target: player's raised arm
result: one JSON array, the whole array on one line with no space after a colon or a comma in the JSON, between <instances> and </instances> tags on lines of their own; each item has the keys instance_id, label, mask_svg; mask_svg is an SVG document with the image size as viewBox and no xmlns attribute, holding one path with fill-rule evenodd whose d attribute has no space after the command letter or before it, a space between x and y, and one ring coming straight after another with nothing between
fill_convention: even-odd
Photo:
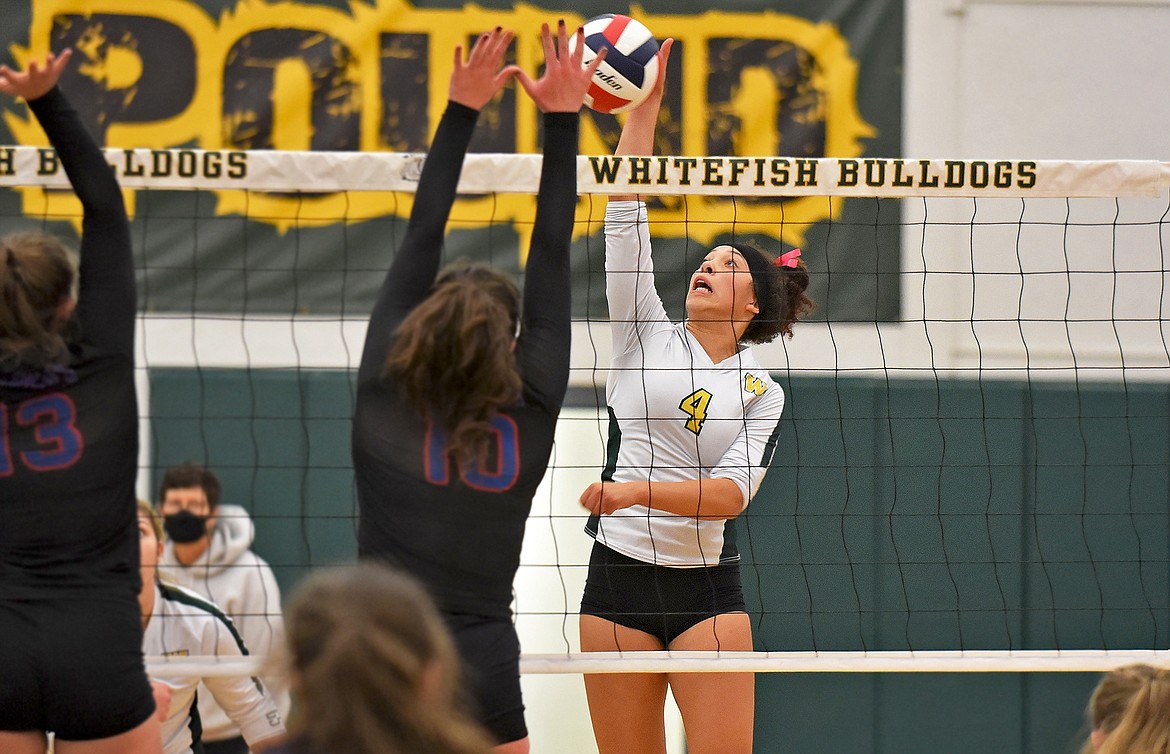
<instances>
[{"instance_id":1,"label":"player's raised arm","mask_svg":"<svg viewBox=\"0 0 1170 754\"><path fill-rule=\"evenodd\" d=\"M503 69L504 55L514 36L512 31L497 27L480 35L465 59L463 45L455 47L454 66L449 87L449 102L435 135L419 181L407 230L384 282L372 313L363 355L360 379L365 380L379 375L397 323L425 298L439 270L443 238L448 217L456 196L456 190L464 159L481 109L515 73L510 69Z\"/></svg>"},{"instance_id":2,"label":"player's raised arm","mask_svg":"<svg viewBox=\"0 0 1170 754\"><path fill-rule=\"evenodd\" d=\"M657 80L648 98L640 105L630 112L624 125L615 152L615 156L648 156L653 154L655 133L664 91L670 52L673 45L673 38L667 38L662 44L657 54L659 62ZM622 201L639 199L636 194L610 196L611 200Z\"/></svg>"},{"instance_id":3,"label":"player's raised arm","mask_svg":"<svg viewBox=\"0 0 1170 754\"><path fill-rule=\"evenodd\" d=\"M16 71L0 65L0 91L25 99L58 154L71 184L83 207L78 311L86 340L103 349L128 354L133 350L133 321L137 305L135 293L129 227L122 195L114 174L99 146L57 84L71 57L68 49L57 55L49 54L42 66L31 60L26 71Z\"/></svg>"},{"instance_id":4,"label":"player's raised arm","mask_svg":"<svg viewBox=\"0 0 1170 754\"><path fill-rule=\"evenodd\" d=\"M571 312L569 251L576 203L576 164L579 113L593 73L604 57L600 55L587 66L583 66L583 30L577 29L577 44L571 53L564 20L558 24L556 46L548 24L542 26L541 37L545 58L544 74L535 82L517 67L517 78L543 113L544 156L525 284L523 312L524 320L517 352L529 400L559 411L567 387Z\"/></svg>"}]
</instances>

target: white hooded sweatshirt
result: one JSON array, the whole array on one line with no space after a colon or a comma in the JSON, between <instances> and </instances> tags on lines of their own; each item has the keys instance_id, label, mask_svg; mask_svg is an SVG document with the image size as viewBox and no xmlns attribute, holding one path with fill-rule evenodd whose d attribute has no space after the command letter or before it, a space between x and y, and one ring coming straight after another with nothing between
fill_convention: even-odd
<instances>
[{"instance_id":1,"label":"white hooded sweatshirt","mask_svg":"<svg viewBox=\"0 0 1170 754\"><path fill-rule=\"evenodd\" d=\"M193 591L219 606L233 621L251 655L267 656L283 644L283 629L280 591L269 564L250 550L255 534L253 522L245 509L237 505L221 504L218 508L207 551L191 566L182 566L174 555L174 543L167 541L159 567L168 580ZM203 726L203 740L210 742L236 738L241 732L215 702L211 693L201 684L198 695L198 707ZM289 700L285 678L263 676L262 680L284 717L288 714Z\"/></svg>"}]
</instances>

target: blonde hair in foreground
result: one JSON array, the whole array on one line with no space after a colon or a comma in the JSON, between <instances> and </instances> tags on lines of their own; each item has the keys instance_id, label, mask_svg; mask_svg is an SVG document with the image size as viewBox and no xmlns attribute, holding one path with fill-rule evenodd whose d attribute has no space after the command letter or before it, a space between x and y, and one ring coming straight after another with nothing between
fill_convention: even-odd
<instances>
[{"instance_id":1,"label":"blonde hair in foreground","mask_svg":"<svg viewBox=\"0 0 1170 754\"><path fill-rule=\"evenodd\" d=\"M1087 743L1081 751L1086 754L1170 754L1170 670L1156 668L1145 664L1136 664L1119 668L1106 674L1098 684L1090 699L1088 712L1098 745L1094 748L1094 740Z\"/></svg>"},{"instance_id":2,"label":"blonde hair in foreground","mask_svg":"<svg viewBox=\"0 0 1170 754\"><path fill-rule=\"evenodd\" d=\"M412 577L384 566L365 564L319 572L309 577L296 591L286 610L286 628L294 691L299 699L299 712L289 731L309 744L310 750L346 752L350 754L468 754L489 752L493 744L459 705L459 677L456 650L433 602Z\"/></svg>"}]
</instances>

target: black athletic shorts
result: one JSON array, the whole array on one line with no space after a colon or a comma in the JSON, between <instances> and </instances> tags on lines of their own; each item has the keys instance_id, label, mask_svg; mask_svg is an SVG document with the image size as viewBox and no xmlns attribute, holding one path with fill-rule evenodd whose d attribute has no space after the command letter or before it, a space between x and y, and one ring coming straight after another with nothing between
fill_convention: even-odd
<instances>
[{"instance_id":1,"label":"black athletic shorts","mask_svg":"<svg viewBox=\"0 0 1170 754\"><path fill-rule=\"evenodd\" d=\"M84 741L113 737L136 728L154 713L155 703L143 663L141 614L136 595L128 589L112 594L34 600L0 599L0 731L53 731L59 740Z\"/></svg>"},{"instance_id":2,"label":"black athletic shorts","mask_svg":"<svg viewBox=\"0 0 1170 754\"><path fill-rule=\"evenodd\" d=\"M666 648L676 638L690 628L717 615L746 611L738 563L692 568L666 567L643 562L626 556L596 542L592 550L580 614L596 616L656 637Z\"/></svg>"},{"instance_id":3,"label":"black athletic shorts","mask_svg":"<svg viewBox=\"0 0 1170 754\"><path fill-rule=\"evenodd\" d=\"M521 692L519 667L520 645L514 625L510 620L468 615L444 614L444 619L452 633L462 662L466 681L472 693L470 702L477 719L489 732L500 745L528 737Z\"/></svg>"}]
</instances>

